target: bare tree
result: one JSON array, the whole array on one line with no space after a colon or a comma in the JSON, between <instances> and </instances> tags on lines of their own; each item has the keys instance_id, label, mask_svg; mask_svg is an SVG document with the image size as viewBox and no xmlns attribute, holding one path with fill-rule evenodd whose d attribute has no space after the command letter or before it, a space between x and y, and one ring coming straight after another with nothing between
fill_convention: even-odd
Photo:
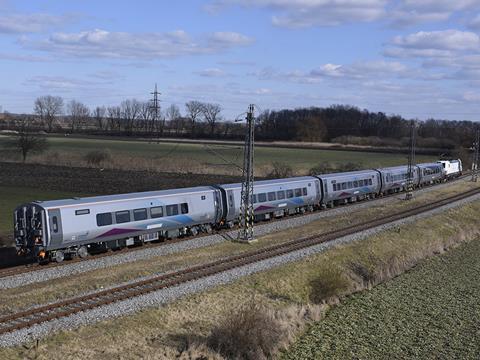
<instances>
[{"instance_id":1,"label":"bare tree","mask_svg":"<svg viewBox=\"0 0 480 360\"><path fill-rule=\"evenodd\" d=\"M103 130L106 113L106 109L103 105L102 107L97 106L94 110L93 113L93 117L97 125L97 127L99 130Z\"/></svg>"},{"instance_id":2,"label":"bare tree","mask_svg":"<svg viewBox=\"0 0 480 360\"><path fill-rule=\"evenodd\" d=\"M220 114L222 110L221 106L218 104L205 103L202 107L202 112L206 121L210 128L210 135L214 135L215 127L217 123L220 119Z\"/></svg>"},{"instance_id":3,"label":"bare tree","mask_svg":"<svg viewBox=\"0 0 480 360\"><path fill-rule=\"evenodd\" d=\"M71 130L73 132L80 129L86 122L90 115L90 111L86 105L75 100L71 100L67 105L67 112L69 116L70 120Z\"/></svg>"},{"instance_id":4,"label":"bare tree","mask_svg":"<svg viewBox=\"0 0 480 360\"><path fill-rule=\"evenodd\" d=\"M108 126L112 132L113 131L115 130L120 131L121 129L121 108L118 106L107 107L108 119Z\"/></svg>"},{"instance_id":5,"label":"bare tree","mask_svg":"<svg viewBox=\"0 0 480 360\"><path fill-rule=\"evenodd\" d=\"M17 133L14 139L6 146L10 146L20 151L22 155L23 162L25 162L28 154L35 153L40 153L44 151L48 148L48 143L45 137L40 135L32 130L31 125L31 119L25 117L20 120L17 129Z\"/></svg>"},{"instance_id":6,"label":"bare tree","mask_svg":"<svg viewBox=\"0 0 480 360\"><path fill-rule=\"evenodd\" d=\"M175 128L178 123L176 120L181 117L181 115L180 110L178 106L174 104L171 104L165 111L165 116L168 120L171 128ZM178 128L176 132L178 133Z\"/></svg>"},{"instance_id":7,"label":"bare tree","mask_svg":"<svg viewBox=\"0 0 480 360\"><path fill-rule=\"evenodd\" d=\"M190 101L185 104L185 106L188 118L190 119L191 129L191 136L194 137L196 123L199 117L202 113L203 107L203 103L202 103L198 101Z\"/></svg>"},{"instance_id":8,"label":"bare tree","mask_svg":"<svg viewBox=\"0 0 480 360\"><path fill-rule=\"evenodd\" d=\"M133 131L137 124L136 123L139 118L141 110L141 103L135 99L129 99L124 101L120 104L121 110L121 115L124 122L124 129L128 134L132 134Z\"/></svg>"},{"instance_id":9,"label":"bare tree","mask_svg":"<svg viewBox=\"0 0 480 360\"><path fill-rule=\"evenodd\" d=\"M140 105L140 118L142 121L142 127L145 132L152 132L155 127L154 121L155 121L153 114L152 108L148 102L142 102Z\"/></svg>"},{"instance_id":10,"label":"bare tree","mask_svg":"<svg viewBox=\"0 0 480 360\"><path fill-rule=\"evenodd\" d=\"M55 120L55 118L63 113L63 107L64 105L62 97L48 95L46 96L39 97L35 100L34 107L34 112L40 116L42 122L46 124L49 132L51 132L53 128L53 124Z\"/></svg>"}]
</instances>

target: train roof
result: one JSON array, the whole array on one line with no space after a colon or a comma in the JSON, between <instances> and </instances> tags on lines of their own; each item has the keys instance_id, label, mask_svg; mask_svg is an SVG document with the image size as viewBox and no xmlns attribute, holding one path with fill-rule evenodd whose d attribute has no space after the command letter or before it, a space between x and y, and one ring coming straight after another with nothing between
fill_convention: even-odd
<instances>
[{"instance_id":1,"label":"train roof","mask_svg":"<svg viewBox=\"0 0 480 360\"><path fill-rule=\"evenodd\" d=\"M294 177L282 179L276 179L255 181L253 186L260 186L269 185L280 184L297 182L302 181L313 181L317 178L310 176L305 176L301 177ZM240 183L236 183L232 184L225 184L219 185L226 190L241 188L242 184Z\"/></svg>"},{"instance_id":2,"label":"train roof","mask_svg":"<svg viewBox=\"0 0 480 360\"><path fill-rule=\"evenodd\" d=\"M408 169L408 166L406 165L400 165L402 166L398 166L388 167L380 168L377 170L382 171L394 171Z\"/></svg>"},{"instance_id":3,"label":"train roof","mask_svg":"<svg viewBox=\"0 0 480 360\"><path fill-rule=\"evenodd\" d=\"M195 187L154 191L121 194L107 195L88 197L77 197L66 199L42 201L34 201L33 203L37 204L45 208L53 208L65 206L79 205L83 205L100 202L104 202L132 200L144 198L149 198L173 195L183 195L187 194L214 191L215 189L210 186L204 186L200 187Z\"/></svg>"},{"instance_id":4,"label":"train roof","mask_svg":"<svg viewBox=\"0 0 480 360\"><path fill-rule=\"evenodd\" d=\"M417 166L422 167L439 166L441 166L441 163L437 162L432 162L430 163L423 163L417 164Z\"/></svg>"},{"instance_id":5,"label":"train roof","mask_svg":"<svg viewBox=\"0 0 480 360\"><path fill-rule=\"evenodd\" d=\"M363 170L347 172L343 172L327 174L316 175L320 178L325 179L329 179L341 177L350 176L358 176L364 174L376 174L378 170L372 169L366 169L368 170Z\"/></svg>"}]
</instances>

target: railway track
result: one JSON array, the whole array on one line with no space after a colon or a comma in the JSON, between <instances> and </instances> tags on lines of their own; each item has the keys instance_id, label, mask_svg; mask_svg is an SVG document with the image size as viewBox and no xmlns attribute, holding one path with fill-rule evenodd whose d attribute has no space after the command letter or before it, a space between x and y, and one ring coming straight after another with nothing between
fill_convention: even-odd
<instances>
[{"instance_id":1,"label":"railway track","mask_svg":"<svg viewBox=\"0 0 480 360\"><path fill-rule=\"evenodd\" d=\"M91 294L65 300L0 317L0 335L52 320L68 316L84 311L92 309L152 292L202 278L236 268L292 252L380 226L408 217L426 212L453 202L461 200L480 193L480 189L474 189L464 193L453 196L411 209L402 211L373 220L349 226L339 230L330 231L325 233L301 239L294 240L237 255L167 274L156 276L152 278L117 287Z\"/></svg>"},{"instance_id":2,"label":"railway track","mask_svg":"<svg viewBox=\"0 0 480 360\"><path fill-rule=\"evenodd\" d=\"M23 274L35 271L39 271L51 268L59 267L86 260L77 257L62 263L51 262L45 265L39 265L38 263L34 263L6 268L4 269L0 269L0 279L21 274ZM109 251L104 253L100 253L93 255L95 259L125 253L136 251L145 247L157 247L190 240L195 237L191 236L170 240L159 243L147 243L142 246L140 246L113 251ZM467 173L449 182L454 182L465 178L472 175ZM217 231L214 233L222 235L234 229L227 229L223 230ZM290 215L289 218L303 216L305 214L297 214L295 215ZM272 219L269 221L282 221L284 218ZM383 196L386 197L398 195L398 193L395 193L388 195ZM203 236L207 236L209 234L202 234ZM375 200L380 198L376 198Z\"/></svg>"}]
</instances>

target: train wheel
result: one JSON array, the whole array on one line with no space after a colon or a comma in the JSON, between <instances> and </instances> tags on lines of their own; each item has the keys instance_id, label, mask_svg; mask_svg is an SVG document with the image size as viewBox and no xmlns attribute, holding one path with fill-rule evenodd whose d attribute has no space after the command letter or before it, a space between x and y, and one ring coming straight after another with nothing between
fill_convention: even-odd
<instances>
[{"instance_id":1,"label":"train wheel","mask_svg":"<svg viewBox=\"0 0 480 360\"><path fill-rule=\"evenodd\" d=\"M87 257L88 255L88 251L86 247L85 246L81 246L77 251L77 255L81 258L83 259Z\"/></svg>"},{"instance_id":2,"label":"train wheel","mask_svg":"<svg viewBox=\"0 0 480 360\"><path fill-rule=\"evenodd\" d=\"M198 229L196 227L192 227L190 230L191 235L193 236L197 236L198 234Z\"/></svg>"},{"instance_id":3,"label":"train wheel","mask_svg":"<svg viewBox=\"0 0 480 360\"><path fill-rule=\"evenodd\" d=\"M65 255L63 251L59 250L58 249L55 253L55 254L54 258L57 263L61 263L65 259Z\"/></svg>"}]
</instances>

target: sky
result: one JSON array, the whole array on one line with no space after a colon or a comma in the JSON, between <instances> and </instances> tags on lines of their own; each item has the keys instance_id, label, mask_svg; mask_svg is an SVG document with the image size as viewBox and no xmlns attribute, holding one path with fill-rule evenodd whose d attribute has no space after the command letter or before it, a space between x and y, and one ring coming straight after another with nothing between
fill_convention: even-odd
<instances>
[{"instance_id":1,"label":"sky","mask_svg":"<svg viewBox=\"0 0 480 360\"><path fill-rule=\"evenodd\" d=\"M148 102L156 82L160 91L161 107L177 104L183 114L185 101L196 100L221 104L224 118L233 119L245 112L252 102L259 110L347 104L365 109L421 119L478 120L480 93L480 0L188 0L183 1L15 0L0 0L0 105L4 111L31 114L35 98L44 95L62 96L66 102L75 99L91 107L116 105L129 97Z\"/></svg>"}]
</instances>

